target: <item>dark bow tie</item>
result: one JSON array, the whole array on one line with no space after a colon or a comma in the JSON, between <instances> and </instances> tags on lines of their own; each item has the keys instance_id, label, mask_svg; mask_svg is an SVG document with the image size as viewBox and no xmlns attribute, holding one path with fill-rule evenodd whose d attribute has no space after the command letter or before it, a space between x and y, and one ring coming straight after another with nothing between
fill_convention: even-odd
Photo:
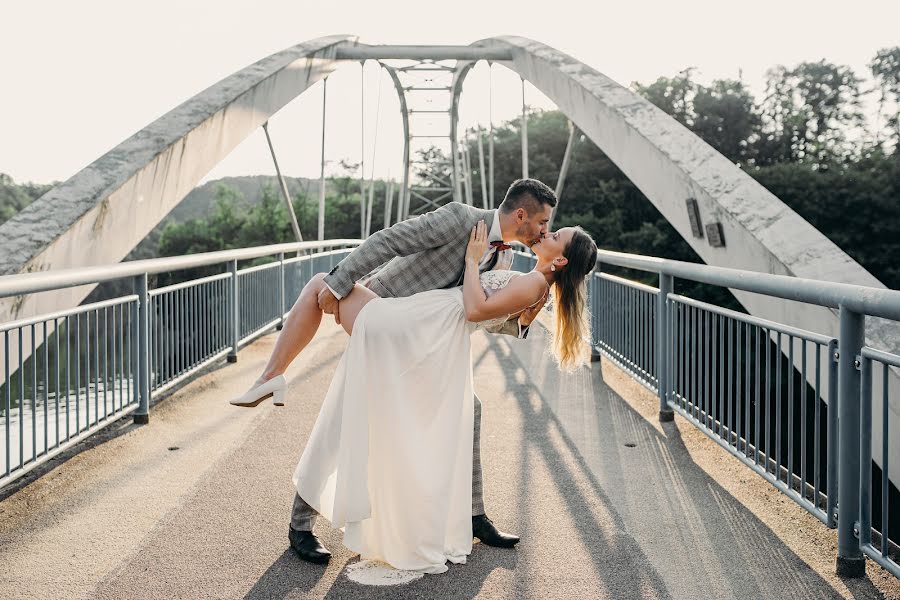
<instances>
[{"instance_id":1,"label":"dark bow tie","mask_svg":"<svg viewBox=\"0 0 900 600\"><path fill-rule=\"evenodd\" d=\"M500 251L506 250L511 248L511 245L505 244L502 240L500 241L494 241L490 242L490 245L499 252Z\"/></svg>"}]
</instances>

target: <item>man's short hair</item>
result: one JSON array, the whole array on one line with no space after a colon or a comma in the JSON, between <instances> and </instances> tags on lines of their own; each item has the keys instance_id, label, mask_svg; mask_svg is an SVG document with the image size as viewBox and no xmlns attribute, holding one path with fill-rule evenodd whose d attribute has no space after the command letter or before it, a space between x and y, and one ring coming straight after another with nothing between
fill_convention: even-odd
<instances>
[{"instance_id":1,"label":"man's short hair","mask_svg":"<svg viewBox=\"0 0 900 600\"><path fill-rule=\"evenodd\" d=\"M537 179L526 178L514 181L507 190L505 197L499 207L500 213L509 213L521 207L525 209L529 216L533 215L545 205L555 207L557 203L556 193L548 186Z\"/></svg>"}]
</instances>

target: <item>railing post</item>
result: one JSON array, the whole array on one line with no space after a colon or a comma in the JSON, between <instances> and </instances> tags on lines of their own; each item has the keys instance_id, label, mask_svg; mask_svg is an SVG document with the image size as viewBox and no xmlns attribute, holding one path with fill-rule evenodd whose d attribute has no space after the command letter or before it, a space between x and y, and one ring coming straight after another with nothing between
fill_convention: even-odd
<instances>
[{"instance_id":1,"label":"railing post","mask_svg":"<svg viewBox=\"0 0 900 600\"><path fill-rule=\"evenodd\" d=\"M861 547L871 544L872 538L871 515L871 483L872 413L872 376L871 359L863 358L860 370L861 376L860 421L859 441L860 461L860 478L859 497L860 501L859 520L856 524L855 529ZM882 532L886 537L887 533L882 526Z\"/></svg>"},{"instance_id":2,"label":"railing post","mask_svg":"<svg viewBox=\"0 0 900 600\"><path fill-rule=\"evenodd\" d=\"M826 507L827 520L826 525L834 530L837 526L838 478L838 449L839 445L838 432L838 408L839 404L838 379L838 362L840 353L838 351L838 340L832 340L828 347L828 398L827 403L829 407L834 407L834 411L829 409L826 427L826 488L827 492Z\"/></svg>"},{"instance_id":3,"label":"railing post","mask_svg":"<svg viewBox=\"0 0 900 600\"><path fill-rule=\"evenodd\" d=\"M591 301L592 309L592 322L596 328L596 335L597 345L591 343L591 362L600 362L602 358L600 350L600 345L602 329L601 325L602 299L600 292L602 285L602 280L596 274L602 273L602 263L597 262L594 271L591 275L591 284L593 293Z\"/></svg>"},{"instance_id":4,"label":"railing post","mask_svg":"<svg viewBox=\"0 0 900 600\"><path fill-rule=\"evenodd\" d=\"M670 342L668 335L668 294L673 291L674 279L672 275L660 271L659 276L659 289L657 301L656 344L657 366L657 380L658 394L660 402L659 417L660 422L674 421L674 411L668 406L668 393L670 388L668 367Z\"/></svg>"},{"instance_id":5,"label":"railing post","mask_svg":"<svg viewBox=\"0 0 900 600\"><path fill-rule=\"evenodd\" d=\"M136 342L133 366L133 383L138 401L138 407L133 415L133 423L138 424L149 424L149 402L150 398L149 381L149 370L150 348L149 338L150 326L148 280L147 274L143 273L134 277L134 291L138 295L136 320L133 324L133 338Z\"/></svg>"},{"instance_id":6,"label":"railing post","mask_svg":"<svg viewBox=\"0 0 900 600\"><path fill-rule=\"evenodd\" d=\"M235 259L229 261L229 271L231 275L230 286L230 292L231 300L230 304L231 312L229 316L231 335L231 350L227 357L227 362L232 363L237 362L237 355L240 336L240 318L239 295L239 286L237 264L237 260Z\"/></svg>"},{"instance_id":7,"label":"railing post","mask_svg":"<svg viewBox=\"0 0 900 600\"><path fill-rule=\"evenodd\" d=\"M860 427L860 373L857 369L858 357L865 342L864 315L850 310L842 305L840 309L840 325L838 355L838 457L838 555L836 559L836 574L846 577L862 577L865 573L865 560L860 548L855 529L859 518L859 491L860 457L859 435Z\"/></svg>"},{"instance_id":8,"label":"railing post","mask_svg":"<svg viewBox=\"0 0 900 600\"><path fill-rule=\"evenodd\" d=\"M276 330L281 330L284 324L285 304L285 277L284 252L278 253L279 269L279 301L278 299L279 313L278 315L279 321L276 326Z\"/></svg>"}]
</instances>

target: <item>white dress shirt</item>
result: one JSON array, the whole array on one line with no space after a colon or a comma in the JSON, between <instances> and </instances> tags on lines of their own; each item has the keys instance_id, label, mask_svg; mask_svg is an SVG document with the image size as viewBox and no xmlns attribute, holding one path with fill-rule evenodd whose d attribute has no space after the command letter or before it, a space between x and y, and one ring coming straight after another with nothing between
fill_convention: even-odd
<instances>
[{"instance_id":1,"label":"white dress shirt","mask_svg":"<svg viewBox=\"0 0 900 600\"><path fill-rule=\"evenodd\" d=\"M496 241L502 242L503 241L499 217L499 210L495 210L494 218L489 231L487 240L489 244ZM496 251L496 247L489 246L480 260L479 267L481 269L487 265Z\"/></svg>"}]
</instances>

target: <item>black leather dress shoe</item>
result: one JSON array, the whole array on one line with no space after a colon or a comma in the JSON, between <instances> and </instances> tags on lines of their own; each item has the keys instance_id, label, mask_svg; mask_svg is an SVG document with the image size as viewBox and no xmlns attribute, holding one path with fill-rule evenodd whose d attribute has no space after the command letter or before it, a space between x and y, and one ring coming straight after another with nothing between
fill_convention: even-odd
<instances>
[{"instance_id":1,"label":"black leather dress shoe","mask_svg":"<svg viewBox=\"0 0 900 600\"><path fill-rule=\"evenodd\" d=\"M508 534L500 531L496 527L486 515L472 516L473 536L479 539L484 544L497 547L510 548L519 542L519 537L514 535Z\"/></svg>"},{"instance_id":2,"label":"black leather dress shoe","mask_svg":"<svg viewBox=\"0 0 900 600\"><path fill-rule=\"evenodd\" d=\"M323 564L329 561L331 554L311 531L297 531L289 526L289 540L291 546L301 559L312 563Z\"/></svg>"}]
</instances>

